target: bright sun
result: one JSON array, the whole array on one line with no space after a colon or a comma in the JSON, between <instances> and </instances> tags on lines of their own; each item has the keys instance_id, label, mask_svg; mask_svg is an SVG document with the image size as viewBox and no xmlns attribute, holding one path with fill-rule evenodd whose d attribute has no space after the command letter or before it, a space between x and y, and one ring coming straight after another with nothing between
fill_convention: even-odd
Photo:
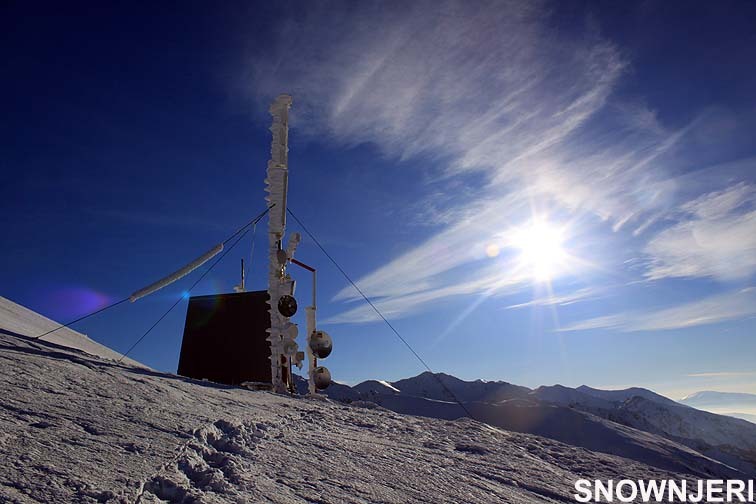
<instances>
[{"instance_id":1,"label":"bright sun","mask_svg":"<svg viewBox=\"0 0 756 504\"><path fill-rule=\"evenodd\" d=\"M530 270L533 279L542 282L550 281L564 265L567 255L563 247L564 238L562 230L544 220L533 220L528 224L514 231L511 244L520 251L519 260L522 266Z\"/></svg>"}]
</instances>

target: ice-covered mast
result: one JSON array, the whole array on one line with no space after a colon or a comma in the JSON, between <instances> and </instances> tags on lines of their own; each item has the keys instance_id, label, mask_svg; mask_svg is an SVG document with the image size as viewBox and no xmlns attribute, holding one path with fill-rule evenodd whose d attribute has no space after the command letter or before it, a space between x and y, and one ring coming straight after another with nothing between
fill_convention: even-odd
<instances>
[{"instance_id":1,"label":"ice-covered mast","mask_svg":"<svg viewBox=\"0 0 756 504\"><path fill-rule=\"evenodd\" d=\"M288 112L293 100L289 95L283 94L277 97L269 109L273 119L272 128L271 158L268 162L266 184L266 200L270 208L268 232L269 240L269 267L268 284L270 324L268 339L270 346L271 381L273 390L280 393L285 392L288 384L292 388L293 382L290 372L292 363L301 368L305 353L299 351L296 341L298 330L297 326L288 319L297 312L297 303L293 296L295 284L285 269L290 262L313 272L313 305L307 308L307 341L309 362L309 392L314 393L316 389L325 389L330 383L330 373L327 368L317 365L317 358L325 358L331 353L332 341L328 333L316 330L315 269L294 259L294 254L301 238L299 233L292 233L285 250L282 245L286 227L288 176Z\"/></svg>"},{"instance_id":2,"label":"ice-covered mast","mask_svg":"<svg viewBox=\"0 0 756 504\"><path fill-rule=\"evenodd\" d=\"M268 287L271 325L269 331L271 373L273 390L277 392L285 392L286 388L282 374L284 369L289 369L288 359L284 352L284 339L293 340L296 336L296 327L279 311L279 303L293 298L294 281L286 274L287 254L282 248L282 242L285 231L286 219L286 203L288 184L288 113L293 99L288 95L282 94L277 97L269 109L274 121L270 129L272 133L271 156L267 168L266 188L268 205L273 205L269 213L268 226L269 248L269 264Z\"/></svg>"}]
</instances>

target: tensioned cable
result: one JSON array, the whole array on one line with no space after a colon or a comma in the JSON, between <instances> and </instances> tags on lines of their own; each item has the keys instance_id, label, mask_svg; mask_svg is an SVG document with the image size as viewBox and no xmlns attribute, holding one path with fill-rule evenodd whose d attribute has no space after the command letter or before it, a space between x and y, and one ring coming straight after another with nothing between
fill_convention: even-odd
<instances>
[{"instance_id":1,"label":"tensioned cable","mask_svg":"<svg viewBox=\"0 0 756 504\"><path fill-rule=\"evenodd\" d=\"M99 309L67 323L59 326L40 335L32 338L36 340L81 321L119 305L129 300L130 296L109 305ZM223 246L251 225L256 226L257 222L276 204L273 204L260 214L235 231L232 235L222 242Z\"/></svg>"},{"instance_id":2,"label":"tensioned cable","mask_svg":"<svg viewBox=\"0 0 756 504\"><path fill-rule=\"evenodd\" d=\"M225 250L215 262L213 262L209 268L203 272L201 276L187 289L186 293L189 293L238 243L242 240L249 230L249 224L248 224L235 233L232 237L237 235L244 230L232 245ZM170 308L158 318L154 324L139 338L135 341L127 351L121 356L117 362L121 363L136 346L143 341L146 336L185 298L186 294L184 292ZM267 213L274 205L272 205L256 217L251 223L256 226L257 222L264 217ZM224 241L224 244L231 239Z\"/></svg>"},{"instance_id":3,"label":"tensioned cable","mask_svg":"<svg viewBox=\"0 0 756 504\"><path fill-rule=\"evenodd\" d=\"M274 204L269 205L266 209L241 227L232 235L223 242L224 245L233 239L237 235L246 229L250 226L256 227L257 223L275 206L275 202Z\"/></svg>"},{"instance_id":4,"label":"tensioned cable","mask_svg":"<svg viewBox=\"0 0 756 504\"><path fill-rule=\"evenodd\" d=\"M63 328L69 327L75 323L90 317L114 307L119 305L129 300L131 298L127 297L123 299L114 303L83 316L77 319L67 323L59 326L47 332L33 338L34 340L39 339Z\"/></svg>"},{"instance_id":5,"label":"tensioned cable","mask_svg":"<svg viewBox=\"0 0 756 504\"><path fill-rule=\"evenodd\" d=\"M366 294L362 291L345 271L325 249L321 244L307 228L288 207L287 211L303 230L314 242L331 262L341 273L344 277L355 289L390 329L410 351L425 368L430 372L443 388L465 412L471 419L475 420L475 418L468 409L449 388L435 373L426 362L412 347L408 342L374 304Z\"/></svg>"}]
</instances>

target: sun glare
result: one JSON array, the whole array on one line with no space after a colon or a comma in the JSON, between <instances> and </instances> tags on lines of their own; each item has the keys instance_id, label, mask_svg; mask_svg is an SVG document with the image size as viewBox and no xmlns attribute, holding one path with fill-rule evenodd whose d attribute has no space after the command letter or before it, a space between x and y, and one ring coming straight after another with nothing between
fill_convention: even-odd
<instances>
[{"instance_id":1,"label":"sun glare","mask_svg":"<svg viewBox=\"0 0 756 504\"><path fill-rule=\"evenodd\" d=\"M543 220L534 220L525 226L515 231L512 237L512 245L520 251L519 260L522 266L530 270L533 279L540 282L550 281L559 271L563 266L567 255L563 247L564 238L562 230Z\"/></svg>"}]
</instances>

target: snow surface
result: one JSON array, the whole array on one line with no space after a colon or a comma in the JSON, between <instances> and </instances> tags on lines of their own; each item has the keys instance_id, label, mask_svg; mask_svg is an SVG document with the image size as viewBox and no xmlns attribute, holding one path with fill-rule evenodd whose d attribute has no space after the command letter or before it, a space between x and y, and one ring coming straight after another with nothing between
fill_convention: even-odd
<instances>
[{"instance_id":1,"label":"snow surface","mask_svg":"<svg viewBox=\"0 0 756 504\"><path fill-rule=\"evenodd\" d=\"M324 503L491 502L572 502L576 479L660 479L684 477L620 457L596 453L542 437L505 431L466 418L452 421L401 415L362 401L349 406L324 399L296 398L217 385L112 362L77 350L2 333L0 337L0 453L4 462L0 469L0 502L21 502L217 503L228 502Z\"/></svg>"},{"instance_id":2,"label":"snow surface","mask_svg":"<svg viewBox=\"0 0 756 504\"><path fill-rule=\"evenodd\" d=\"M0 333L11 335L25 336L33 338L46 333L63 325L8 299L0 296ZM121 358L121 354L92 340L85 335L68 328L62 328L41 338L46 341L67 347L78 349L93 355L116 361ZM131 365L140 366L145 366L127 357L123 360Z\"/></svg>"}]
</instances>

